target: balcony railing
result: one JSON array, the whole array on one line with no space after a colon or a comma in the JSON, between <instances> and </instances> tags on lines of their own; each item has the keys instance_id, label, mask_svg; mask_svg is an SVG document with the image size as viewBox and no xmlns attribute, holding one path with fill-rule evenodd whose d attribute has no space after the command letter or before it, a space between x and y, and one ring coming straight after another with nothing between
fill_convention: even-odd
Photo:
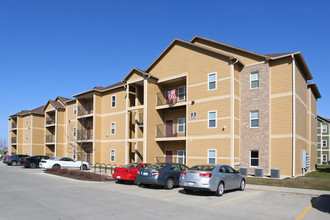
<instances>
[{"instance_id":1,"label":"balcony railing","mask_svg":"<svg viewBox=\"0 0 330 220\"><path fill-rule=\"evenodd\" d=\"M82 130L78 130L77 133L77 140L79 141L83 141L92 140L93 138L93 130L91 129L80 129Z\"/></svg>"},{"instance_id":2,"label":"balcony railing","mask_svg":"<svg viewBox=\"0 0 330 220\"><path fill-rule=\"evenodd\" d=\"M46 120L46 125L51 125L55 124L55 118L49 117L47 117Z\"/></svg>"},{"instance_id":3,"label":"balcony railing","mask_svg":"<svg viewBox=\"0 0 330 220\"><path fill-rule=\"evenodd\" d=\"M11 127L11 129L16 129L17 127L17 123L16 122L12 122Z\"/></svg>"},{"instance_id":4,"label":"balcony railing","mask_svg":"<svg viewBox=\"0 0 330 220\"><path fill-rule=\"evenodd\" d=\"M186 157L184 156L179 157L177 156L158 156L160 157L156 157L156 163L177 163L186 164Z\"/></svg>"},{"instance_id":5,"label":"balcony railing","mask_svg":"<svg viewBox=\"0 0 330 220\"><path fill-rule=\"evenodd\" d=\"M174 124L159 124L157 125L156 126L156 138L162 138L179 137L186 137L185 124L180 125L179 128L179 132L176 125L175 127Z\"/></svg>"},{"instance_id":6,"label":"balcony railing","mask_svg":"<svg viewBox=\"0 0 330 220\"><path fill-rule=\"evenodd\" d=\"M186 93L183 93L177 94L174 96L170 94L167 93L169 92L161 92L156 94L157 98L157 102L156 104L157 106L166 105L173 105L179 102L183 102L186 101Z\"/></svg>"},{"instance_id":7,"label":"balcony railing","mask_svg":"<svg viewBox=\"0 0 330 220\"><path fill-rule=\"evenodd\" d=\"M46 138L46 143L55 143L55 135L47 135L45 136Z\"/></svg>"},{"instance_id":8,"label":"balcony railing","mask_svg":"<svg viewBox=\"0 0 330 220\"><path fill-rule=\"evenodd\" d=\"M17 138L15 137L11 137L11 141L12 145L13 143L17 143Z\"/></svg>"},{"instance_id":9,"label":"balcony railing","mask_svg":"<svg viewBox=\"0 0 330 220\"><path fill-rule=\"evenodd\" d=\"M93 109L92 105L87 105L85 106L79 106L78 109L78 117L81 116L92 114L93 114Z\"/></svg>"},{"instance_id":10,"label":"balcony railing","mask_svg":"<svg viewBox=\"0 0 330 220\"><path fill-rule=\"evenodd\" d=\"M144 121L143 114L144 113L139 113L137 119L135 120L135 124L139 125L140 126L144 125L143 124L143 119Z\"/></svg>"}]
</instances>

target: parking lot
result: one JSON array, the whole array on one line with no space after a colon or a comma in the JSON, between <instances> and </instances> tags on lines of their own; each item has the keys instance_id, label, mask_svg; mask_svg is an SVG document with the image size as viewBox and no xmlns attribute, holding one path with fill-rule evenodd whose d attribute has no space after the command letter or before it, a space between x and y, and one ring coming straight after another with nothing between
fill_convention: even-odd
<instances>
[{"instance_id":1,"label":"parking lot","mask_svg":"<svg viewBox=\"0 0 330 220\"><path fill-rule=\"evenodd\" d=\"M275 191L260 187L248 187L243 191L236 191L226 192L221 198L207 192L195 192L191 194L184 194L180 187L173 190L167 190L155 187L140 188L134 185L124 184L118 184L114 182L87 182L69 179L43 173L42 169L27 169L20 167L7 166L1 163L0 168L1 179L0 177L1 198L0 202L1 212L1 219L122 219L166 219L170 218L193 219L280 219L330 219L330 192L317 195L306 190L306 194L302 193L293 193L283 190Z\"/></svg>"}]
</instances>

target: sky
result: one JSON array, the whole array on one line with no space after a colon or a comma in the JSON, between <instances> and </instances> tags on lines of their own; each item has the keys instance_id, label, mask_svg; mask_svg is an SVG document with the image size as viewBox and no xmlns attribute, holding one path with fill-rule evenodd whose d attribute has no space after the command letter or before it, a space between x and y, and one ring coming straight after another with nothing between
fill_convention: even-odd
<instances>
[{"instance_id":1,"label":"sky","mask_svg":"<svg viewBox=\"0 0 330 220\"><path fill-rule=\"evenodd\" d=\"M322 96L318 101L318 114L330 119L329 105L330 97L328 86L330 81L330 72L328 68L330 61L330 1L326 0L290 0L267 1L263 0L238 0L234 1L224 0L165 0L161 1L149 0L123 0L119 1L101 0L0 0L0 139L8 138L8 116L25 109L30 110L46 104L48 100L61 96L71 98L75 94L91 89L96 86L107 86L121 81L134 67L144 70L157 58L174 39L189 41L196 35L200 36L262 54L292 52L301 51L314 79L310 82L316 82Z\"/></svg>"}]
</instances>

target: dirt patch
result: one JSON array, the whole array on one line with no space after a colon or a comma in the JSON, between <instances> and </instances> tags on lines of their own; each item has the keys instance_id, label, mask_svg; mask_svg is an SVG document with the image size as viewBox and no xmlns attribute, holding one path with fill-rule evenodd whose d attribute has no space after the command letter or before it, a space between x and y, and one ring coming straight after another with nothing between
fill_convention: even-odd
<instances>
[{"instance_id":1,"label":"dirt patch","mask_svg":"<svg viewBox=\"0 0 330 220\"><path fill-rule=\"evenodd\" d=\"M109 176L102 175L78 170L64 169L49 169L44 172L46 173L66 177L79 180L90 181L114 181L114 179Z\"/></svg>"}]
</instances>

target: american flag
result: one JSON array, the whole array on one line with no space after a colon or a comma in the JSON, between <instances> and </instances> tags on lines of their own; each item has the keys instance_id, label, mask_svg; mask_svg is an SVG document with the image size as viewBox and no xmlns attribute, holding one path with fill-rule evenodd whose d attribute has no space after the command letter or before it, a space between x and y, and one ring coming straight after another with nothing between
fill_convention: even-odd
<instances>
[{"instance_id":1,"label":"american flag","mask_svg":"<svg viewBox=\"0 0 330 220\"><path fill-rule=\"evenodd\" d=\"M176 93L176 89L172 89L172 90L167 91L168 100L169 102L176 98L177 98Z\"/></svg>"}]
</instances>

